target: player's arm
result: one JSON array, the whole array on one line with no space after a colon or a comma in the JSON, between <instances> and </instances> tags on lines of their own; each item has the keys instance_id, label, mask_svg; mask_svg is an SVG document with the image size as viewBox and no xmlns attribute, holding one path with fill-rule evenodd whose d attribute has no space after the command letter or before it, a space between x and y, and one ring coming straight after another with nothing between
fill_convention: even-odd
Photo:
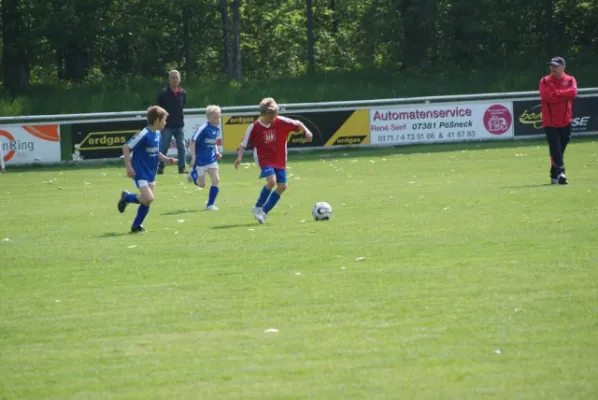
<instances>
[{"instance_id":1,"label":"player's arm","mask_svg":"<svg viewBox=\"0 0 598 400\"><path fill-rule=\"evenodd\" d=\"M223 156L222 155L219 150L218 145L217 143L214 148L215 150L215 155L217 160L221 160Z\"/></svg>"},{"instance_id":2,"label":"player's arm","mask_svg":"<svg viewBox=\"0 0 598 400\"><path fill-rule=\"evenodd\" d=\"M554 85L549 81L544 78L540 82L539 86L539 90L540 96L542 101L550 103L561 102L564 100L556 95L556 89Z\"/></svg>"},{"instance_id":3,"label":"player's arm","mask_svg":"<svg viewBox=\"0 0 598 400\"><path fill-rule=\"evenodd\" d=\"M191 156L190 165L191 168L194 168L196 161L196 152L195 145L196 143L194 139L191 139L190 143L189 144L189 148Z\"/></svg>"},{"instance_id":4,"label":"player's arm","mask_svg":"<svg viewBox=\"0 0 598 400\"><path fill-rule=\"evenodd\" d=\"M289 129L290 132L294 131L298 128L305 133L304 134L304 135L308 141L311 141L313 137L312 133L301 121L285 117L278 117L283 121L284 121Z\"/></svg>"},{"instance_id":5,"label":"player's arm","mask_svg":"<svg viewBox=\"0 0 598 400\"><path fill-rule=\"evenodd\" d=\"M557 89L555 92L556 96L561 99L566 100L574 100L577 95L578 90L577 85L575 78L571 77L571 80L570 87L565 89Z\"/></svg>"},{"instance_id":6,"label":"player's arm","mask_svg":"<svg viewBox=\"0 0 598 400\"><path fill-rule=\"evenodd\" d=\"M242 160L243 154L247 147L251 138L253 128L254 124L251 124L247 129L243 140L240 145L238 149L237 156L237 158L234 163L235 168L238 168Z\"/></svg>"},{"instance_id":7,"label":"player's arm","mask_svg":"<svg viewBox=\"0 0 598 400\"><path fill-rule=\"evenodd\" d=\"M311 141L313 137L313 135L311 132L302 122L298 121L298 126L304 133L307 140L307 141Z\"/></svg>"},{"instance_id":8,"label":"player's arm","mask_svg":"<svg viewBox=\"0 0 598 400\"><path fill-rule=\"evenodd\" d=\"M193 168L195 167L196 157L196 142L201 141L201 133L198 129L193 135L190 141L190 142L189 146L191 155L191 160L190 167Z\"/></svg>"},{"instance_id":9,"label":"player's arm","mask_svg":"<svg viewBox=\"0 0 598 400\"><path fill-rule=\"evenodd\" d=\"M169 164L172 165L176 164L179 161L175 158L166 156L160 152L159 151L158 157L160 162L164 162Z\"/></svg>"},{"instance_id":10,"label":"player's arm","mask_svg":"<svg viewBox=\"0 0 598 400\"><path fill-rule=\"evenodd\" d=\"M128 143L126 143L123 147L123 157L124 159L127 176L131 177L135 177L135 172L131 164L131 150L132 150Z\"/></svg>"}]
</instances>

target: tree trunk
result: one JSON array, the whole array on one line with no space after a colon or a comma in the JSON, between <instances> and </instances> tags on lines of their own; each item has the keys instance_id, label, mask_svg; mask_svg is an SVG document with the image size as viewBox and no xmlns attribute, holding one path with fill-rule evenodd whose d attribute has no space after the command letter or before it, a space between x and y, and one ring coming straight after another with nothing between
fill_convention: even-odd
<instances>
[{"instance_id":1,"label":"tree trunk","mask_svg":"<svg viewBox=\"0 0 598 400\"><path fill-rule=\"evenodd\" d=\"M228 0L220 0L220 10L222 18L223 27L223 31L224 39L223 37L224 49L224 60L225 72L228 79L232 79L234 74L233 73L233 64L231 48L231 30L230 23L228 15Z\"/></svg>"},{"instance_id":2,"label":"tree trunk","mask_svg":"<svg viewBox=\"0 0 598 400\"><path fill-rule=\"evenodd\" d=\"M545 45L545 50L549 57L553 57L554 47L554 36L553 13L554 7L553 0L544 0L544 34L546 38Z\"/></svg>"},{"instance_id":3,"label":"tree trunk","mask_svg":"<svg viewBox=\"0 0 598 400\"><path fill-rule=\"evenodd\" d=\"M192 75L193 71L193 62L191 54L191 41L189 25L189 14L184 9L182 13L183 36L182 40L183 48L184 66L183 66L187 80Z\"/></svg>"},{"instance_id":4,"label":"tree trunk","mask_svg":"<svg viewBox=\"0 0 598 400\"><path fill-rule=\"evenodd\" d=\"M417 1L405 0L401 0L401 13L404 36L404 43L402 57L404 66L410 69L420 69L424 66L429 45L428 40L428 24L429 26L428 6L429 0L421 0Z\"/></svg>"},{"instance_id":5,"label":"tree trunk","mask_svg":"<svg viewBox=\"0 0 598 400\"><path fill-rule=\"evenodd\" d=\"M334 0L329 0L329 8L332 14L331 31L331 32L334 37L338 33L339 25L339 21L338 16L336 10L336 1Z\"/></svg>"},{"instance_id":6,"label":"tree trunk","mask_svg":"<svg viewBox=\"0 0 598 400\"><path fill-rule=\"evenodd\" d=\"M85 44L79 43L69 45L69 49L65 51L65 79L77 82L82 82L84 79L91 65L91 55L89 50Z\"/></svg>"},{"instance_id":7,"label":"tree trunk","mask_svg":"<svg viewBox=\"0 0 598 400\"><path fill-rule=\"evenodd\" d=\"M233 16L233 31L234 35L233 40L234 64L234 77L239 83L242 79L242 67L241 48L240 35L241 31L240 22L241 17L240 14L240 6L241 0L233 0L232 4Z\"/></svg>"},{"instance_id":8,"label":"tree trunk","mask_svg":"<svg viewBox=\"0 0 598 400\"><path fill-rule=\"evenodd\" d=\"M25 19L19 0L2 0L2 25L3 47L3 77L4 87L10 92L16 93L26 88L29 84L30 73L29 68L30 67L28 50L29 46L27 35Z\"/></svg>"},{"instance_id":9,"label":"tree trunk","mask_svg":"<svg viewBox=\"0 0 598 400\"><path fill-rule=\"evenodd\" d=\"M313 17L313 0L306 0L306 11L307 33L307 55L308 61L307 72L312 75L316 70L315 59L314 49L315 45Z\"/></svg>"}]
</instances>

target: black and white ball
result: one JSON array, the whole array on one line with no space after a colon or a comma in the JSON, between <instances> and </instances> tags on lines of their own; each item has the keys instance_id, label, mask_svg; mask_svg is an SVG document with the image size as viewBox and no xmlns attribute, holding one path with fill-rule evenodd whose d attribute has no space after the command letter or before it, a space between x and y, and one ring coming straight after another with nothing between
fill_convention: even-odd
<instances>
[{"instance_id":1,"label":"black and white ball","mask_svg":"<svg viewBox=\"0 0 598 400\"><path fill-rule=\"evenodd\" d=\"M323 202L319 202L314 205L314 206L312 210L312 215L315 221L322 221L329 220L331 217L333 212L332 208L329 203Z\"/></svg>"}]
</instances>

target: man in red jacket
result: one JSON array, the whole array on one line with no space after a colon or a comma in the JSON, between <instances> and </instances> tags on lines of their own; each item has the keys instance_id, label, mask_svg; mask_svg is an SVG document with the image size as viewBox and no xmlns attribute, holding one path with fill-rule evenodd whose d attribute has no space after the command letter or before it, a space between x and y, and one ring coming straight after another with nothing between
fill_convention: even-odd
<instances>
[{"instance_id":1,"label":"man in red jacket","mask_svg":"<svg viewBox=\"0 0 598 400\"><path fill-rule=\"evenodd\" d=\"M550 176L551 178L551 184L568 184L565 174L564 153L571 136L572 107L572 103L577 94L577 83L574 77L564 73L566 65L565 60L561 57L554 57L549 62L551 73L540 80L539 88L542 110L542 122L549 146L551 162Z\"/></svg>"}]
</instances>

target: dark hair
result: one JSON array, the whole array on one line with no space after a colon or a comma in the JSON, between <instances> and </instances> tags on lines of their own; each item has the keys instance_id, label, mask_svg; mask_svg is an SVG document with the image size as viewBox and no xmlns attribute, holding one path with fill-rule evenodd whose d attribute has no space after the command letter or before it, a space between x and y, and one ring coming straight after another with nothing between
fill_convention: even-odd
<instances>
[{"instance_id":1,"label":"dark hair","mask_svg":"<svg viewBox=\"0 0 598 400\"><path fill-rule=\"evenodd\" d=\"M147 121L149 125L153 125L157 120L160 120L169 115L167 111L166 110L159 106L152 106L148 108L147 113Z\"/></svg>"}]
</instances>

